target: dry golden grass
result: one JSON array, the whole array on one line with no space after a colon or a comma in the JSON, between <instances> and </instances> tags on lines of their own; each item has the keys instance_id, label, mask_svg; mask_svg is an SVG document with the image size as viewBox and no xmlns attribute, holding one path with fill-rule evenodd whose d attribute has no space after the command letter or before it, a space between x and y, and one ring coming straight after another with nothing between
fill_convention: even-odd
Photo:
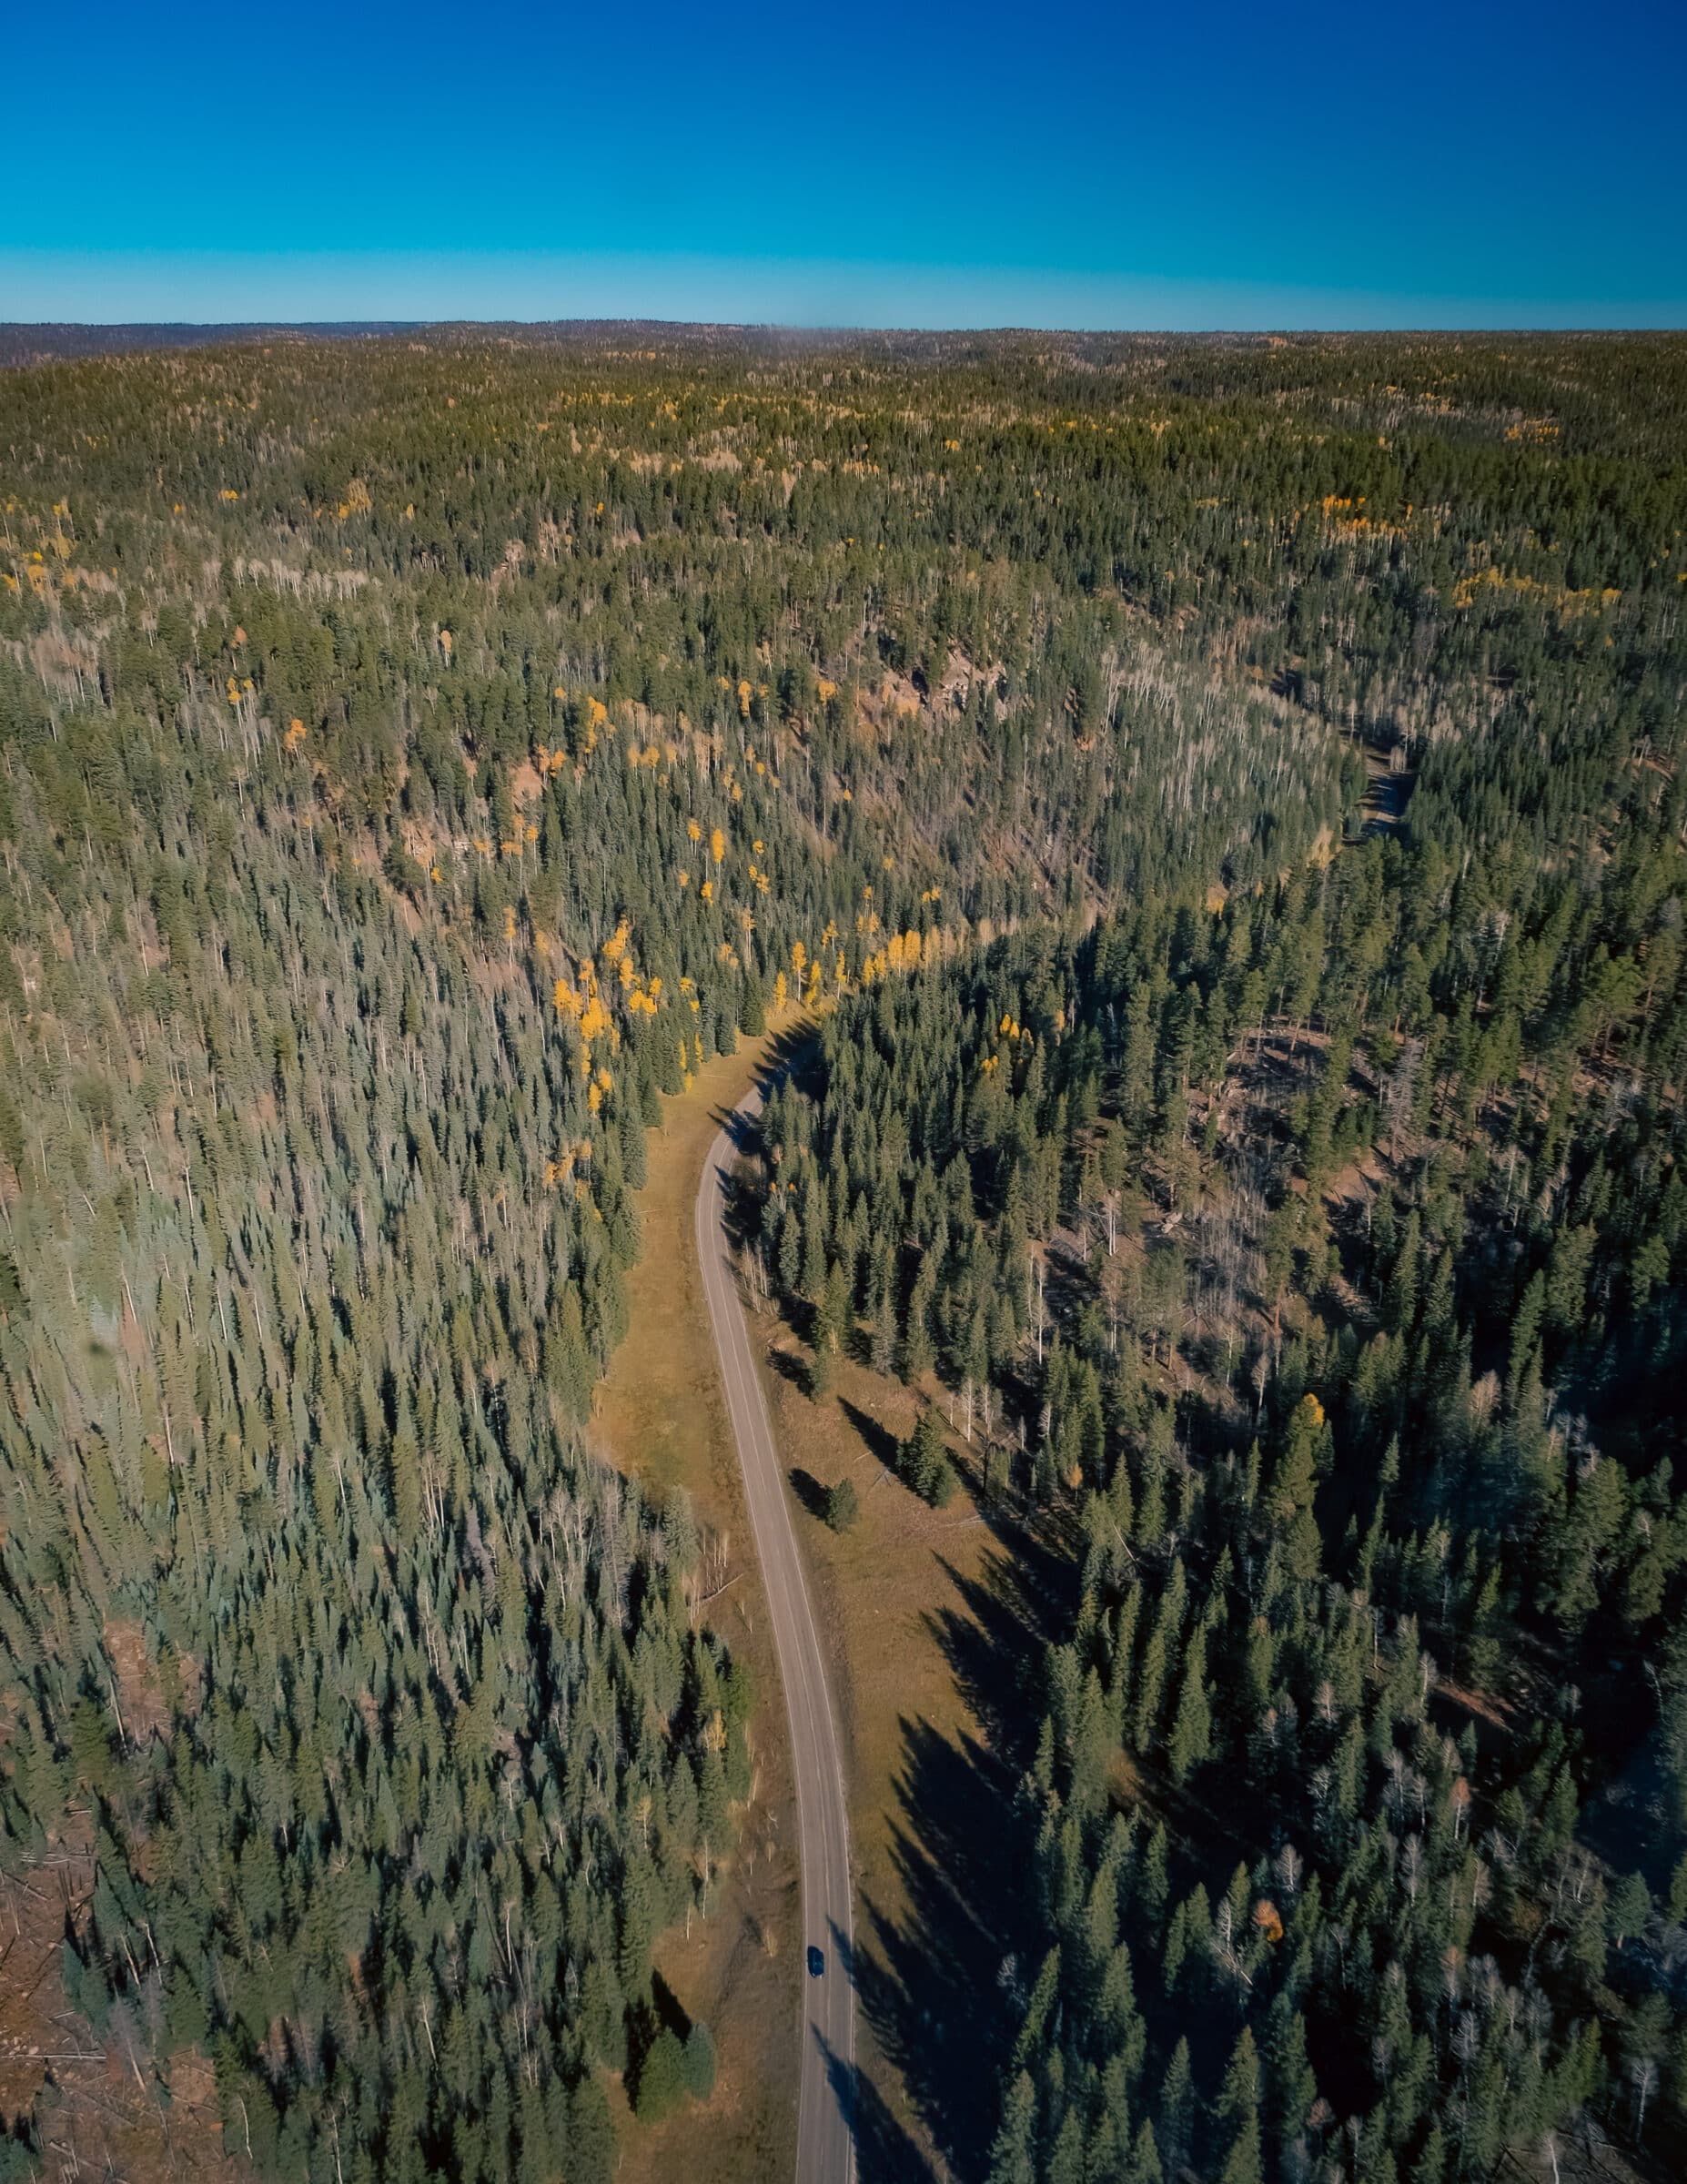
<instances>
[{"instance_id":1,"label":"dry golden grass","mask_svg":"<svg viewBox=\"0 0 1687 2184\"><path fill-rule=\"evenodd\" d=\"M884 1437L903 1439L911 1431L919 1408L914 1391L847 1359L838 1360L833 1391L816 1402L802 1391L800 1364L807 1350L770 1315L757 1345L778 1446L790 1471L801 1470L823 1490L847 1477L855 1483L862 1513L851 1530L840 1535L805 1508L796 1517L843 1733L849 1772L858 1950L874 1950L873 1929L906 1925L910 1911L898 1848L912 1826L903 1797L912 1730L948 1744L979 1735L979 1727L960 1691L938 1633L945 1618L972 1621L964 1588L980 1579L994 1538L964 1490L942 1512L929 1509L884 1467ZM894 2119L929 2159L934 2152L893 2062L877 2046L868 2013L857 2011L858 2064Z\"/></svg>"},{"instance_id":2,"label":"dry golden grass","mask_svg":"<svg viewBox=\"0 0 1687 2184\"><path fill-rule=\"evenodd\" d=\"M719 1390L715 1356L694 1246L692 1217L703 1158L724 1115L753 1080L770 1041L743 1042L735 1056L712 1057L682 1096L665 1100L662 1128L647 1136L647 1180L637 1199L642 1236L641 1256L628 1280L631 1330L601 1388L591 1438L599 1452L637 1477L658 1502L675 1484L691 1491L700 1519L733 1531L732 1550L744 1546L736 1520L742 1508L739 1470Z\"/></svg>"},{"instance_id":3,"label":"dry golden grass","mask_svg":"<svg viewBox=\"0 0 1687 2184\"><path fill-rule=\"evenodd\" d=\"M788 2175L794 2161L799 1908L792 1801L781 1689L768 1637L734 1447L728 1428L694 1244L693 1210L704 1158L722 1119L753 1079L769 1042L762 1039L705 1065L685 1094L665 1102L663 1129L647 1138L648 1180L638 1199L644 1248L628 1282L631 1330L601 1388L591 1436L597 1452L641 1481L655 1500L682 1486L723 1552L725 1588L707 1607L707 1616L752 1670L758 1697L752 1730L756 1793L711 1918L664 1936L656 1951L657 1969L686 2012L707 2022L717 2044L717 2087L711 2101L652 2128L631 2123L620 2095L614 2097L622 2150L618 2175L634 2184L684 2176L688 2184L743 2184L744 2179Z\"/></svg>"},{"instance_id":4,"label":"dry golden grass","mask_svg":"<svg viewBox=\"0 0 1687 2184\"><path fill-rule=\"evenodd\" d=\"M656 1963L683 2007L711 2024L721 2058L715 2099L658 2128L625 2128L621 2174L638 2184L682 2173L693 2184L788 2175L794 2156L798 1904L785 1730L777 1674L768 1645L735 1450L728 1430L693 1242L693 1209L702 1161L723 1113L742 1092L771 1042L760 1041L709 1064L685 1096L666 1103L663 1129L648 1139L648 1180L639 1200L644 1250L629 1283L632 1329L601 1390L593 1439L601 1453L640 1478L654 1496L683 1484L702 1521L724 1538L729 1586L707 1612L755 1672L758 1796L715 1916L662 1940ZM965 1587L981 1575L993 1539L963 1491L944 1512L928 1510L883 1468L884 1438L909 1433L917 1410L914 1393L847 1359L839 1360L833 1392L816 1403L800 1390L802 1346L770 1311L752 1331L783 1461L823 1490L847 1475L856 1485L862 1514L851 1532L837 1536L800 1503L794 1512L840 1717L849 1774L858 1943L872 1918L900 1925L909 1910L896 1845L909 1821L900 1796L911 1726L948 1742L979 1734L938 1636L943 1617L967 1618ZM893 2116L923 2150L931 2150L892 2061L877 2048L864 2012L857 2024L859 2064Z\"/></svg>"}]
</instances>

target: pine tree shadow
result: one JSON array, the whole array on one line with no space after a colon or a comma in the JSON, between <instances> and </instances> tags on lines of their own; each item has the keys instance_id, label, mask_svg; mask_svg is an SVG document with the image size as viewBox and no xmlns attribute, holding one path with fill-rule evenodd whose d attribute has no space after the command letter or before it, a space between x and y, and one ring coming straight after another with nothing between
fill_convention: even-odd
<instances>
[{"instance_id":1,"label":"pine tree shadow","mask_svg":"<svg viewBox=\"0 0 1687 2184\"><path fill-rule=\"evenodd\" d=\"M792 1468L788 1475L793 1490L803 1507L812 1516L823 1522L827 1518L829 1504L829 1490L807 1470L798 1466Z\"/></svg>"},{"instance_id":2,"label":"pine tree shadow","mask_svg":"<svg viewBox=\"0 0 1687 2184\"><path fill-rule=\"evenodd\" d=\"M894 1470L899 1445L895 1436L881 1422L862 1408L846 1398L839 1397L839 1407L874 1460L885 1468Z\"/></svg>"},{"instance_id":3,"label":"pine tree shadow","mask_svg":"<svg viewBox=\"0 0 1687 2184\"><path fill-rule=\"evenodd\" d=\"M933 2170L904 2126L897 2120L880 2092L862 2070L835 2053L823 2039L821 2044L830 2085L849 2123L854 2148L856 2175L862 2184L933 2184Z\"/></svg>"},{"instance_id":4,"label":"pine tree shadow","mask_svg":"<svg viewBox=\"0 0 1687 2184\"><path fill-rule=\"evenodd\" d=\"M789 1077L801 1086L809 1087L818 1055L817 1035L811 1026L802 1026L780 1034L770 1043L767 1057L756 1081L764 1097L780 1080ZM761 1149L761 1118L741 1114L736 1107L717 1107L712 1115L740 1155Z\"/></svg>"},{"instance_id":5,"label":"pine tree shadow","mask_svg":"<svg viewBox=\"0 0 1687 2184\"><path fill-rule=\"evenodd\" d=\"M1025 1764L1035 1740L1040 1709L1041 1667L1046 1647L1068 1627L1076 1599L1076 1564L1065 1523L997 1502L985 1512L999 1543L976 1577L968 1577L944 1558L942 1567L963 1603L964 1613L947 1609L925 1618L966 1702L997 1751Z\"/></svg>"},{"instance_id":6,"label":"pine tree shadow","mask_svg":"<svg viewBox=\"0 0 1687 2184\"><path fill-rule=\"evenodd\" d=\"M769 1347L765 1352L765 1361L774 1373L802 1392L808 1392L809 1370L807 1361L793 1352L779 1347Z\"/></svg>"},{"instance_id":7,"label":"pine tree shadow","mask_svg":"<svg viewBox=\"0 0 1687 2184\"><path fill-rule=\"evenodd\" d=\"M892 1827L892 1855L904 1902L895 1916L868 1899L864 1905L867 1940L857 1953L856 1985L863 2012L945 2160L962 2177L982 2173L994 2129L1000 2068L1014 2033L1010 2003L1015 1951L1025 1945L1024 1921L1015 1911L1015 1860L1005 1855L1013 1838L1011 1777L992 1754L973 1739L952 1744L925 1724L904 1719L904 1764L896 1786L902 1816Z\"/></svg>"},{"instance_id":8,"label":"pine tree shadow","mask_svg":"<svg viewBox=\"0 0 1687 2184\"><path fill-rule=\"evenodd\" d=\"M864 1899L861 1940L848 1961L861 2008L883 2055L896 2070L947 2171L961 2179L984 2176L996 2125L1000 2085L1036 1965L1031 1960L1039 1932L1023 1855L1029 1820L1018 1790L1037 1734L1035 1670L1070 1579L1070 1564L1042 1529L995 1512L1005 1548L971 1581L947 1567L965 1605L928 1619L983 1731L945 1736L924 1720L904 1716L890 1849L902 1896L897 1906ZM924 2177L930 2173L895 2118L868 2114L856 2130L863 2176Z\"/></svg>"}]
</instances>

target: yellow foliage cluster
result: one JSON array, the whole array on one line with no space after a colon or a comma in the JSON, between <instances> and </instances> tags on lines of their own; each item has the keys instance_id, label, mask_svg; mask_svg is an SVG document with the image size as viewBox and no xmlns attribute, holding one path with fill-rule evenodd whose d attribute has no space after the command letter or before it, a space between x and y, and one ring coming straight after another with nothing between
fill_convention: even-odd
<instances>
[{"instance_id":1,"label":"yellow foliage cluster","mask_svg":"<svg viewBox=\"0 0 1687 2184\"><path fill-rule=\"evenodd\" d=\"M1467 610L1473 604L1479 590L1508 591L1556 607L1561 618L1586 612L1601 612L1617 604L1621 597L1619 590L1608 587L1596 592L1591 589L1573 591L1521 575L1507 575L1490 564L1476 574L1460 579L1454 588L1451 603L1456 610Z\"/></svg>"},{"instance_id":2,"label":"yellow foliage cluster","mask_svg":"<svg viewBox=\"0 0 1687 2184\"><path fill-rule=\"evenodd\" d=\"M1324 495L1318 505L1323 517L1338 535L1344 538L1403 538L1406 525L1414 515L1414 504L1407 502L1400 522L1393 522L1362 514L1368 496ZM1298 507L1294 512L1298 518L1310 512L1308 507ZM1245 547L1252 543L1245 538L1241 542Z\"/></svg>"},{"instance_id":3,"label":"yellow foliage cluster","mask_svg":"<svg viewBox=\"0 0 1687 2184\"><path fill-rule=\"evenodd\" d=\"M547 1187L558 1185L570 1179L576 1163L582 1168L590 1167L592 1159L592 1145L590 1138L581 1138L575 1146L564 1146L554 1158L545 1163L544 1180ZM577 1178L575 1185L577 1194L589 1188Z\"/></svg>"},{"instance_id":4,"label":"yellow foliage cluster","mask_svg":"<svg viewBox=\"0 0 1687 2184\"><path fill-rule=\"evenodd\" d=\"M609 1033L612 1051L620 1040L600 990L596 971L590 958L581 961L579 988L572 986L565 977L559 977L553 984L553 1003L559 1014L573 1020L587 1046ZM637 968L631 950L630 922L623 917L600 953L606 970L612 969L629 1015L655 1016L663 986L660 976L646 980Z\"/></svg>"},{"instance_id":5,"label":"yellow foliage cluster","mask_svg":"<svg viewBox=\"0 0 1687 2184\"><path fill-rule=\"evenodd\" d=\"M559 1015L572 1019L588 1045L609 1028L610 1018L599 995L595 973L588 958L581 966L581 983L578 989L571 986L565 977L559 977L553 984L553 1004Z\"/></svg>"}]
</instances>

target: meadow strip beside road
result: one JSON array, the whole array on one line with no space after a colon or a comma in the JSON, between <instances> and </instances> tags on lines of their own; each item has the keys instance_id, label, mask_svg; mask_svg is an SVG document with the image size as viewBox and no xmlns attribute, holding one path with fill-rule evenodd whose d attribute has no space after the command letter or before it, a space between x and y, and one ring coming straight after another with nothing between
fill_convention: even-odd
<instances>
[{"instance_id":1,"label":"meadow strip beside road","mask_svg":"<svg viewBox=\"0 0 1687 2184\"><path fill-rule=\"evenodd\" d=\"M854 2173L853 2140L846 2104L854 2068L852 1893L847 1801L835 1718L782 1470L738 1294L726 1226L725 1184L735 1150L730 1127L718 1133L706 1161L696 1206L696 1242L730 1421L735 1439L789 1717L802 1880L803 1932L799 1963L804 2021L800 2070L797 2177L800 2184L849 2184ZM737 1105L734 1119L752 1124L761 1111L762 1091L754 1086ZM809 1977L802 1956L811 1945L824 1949L827 1966L822 1977Z\"/></svg>"}]
</instances>

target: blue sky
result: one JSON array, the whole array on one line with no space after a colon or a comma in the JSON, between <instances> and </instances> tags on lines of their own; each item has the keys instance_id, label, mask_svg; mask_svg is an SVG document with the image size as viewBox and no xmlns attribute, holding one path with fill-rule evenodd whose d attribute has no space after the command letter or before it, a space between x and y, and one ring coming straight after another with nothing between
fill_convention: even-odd
<instances>
[{"instance_id":1,"label":"blue sky","mask_svg":"<svg viewBox=\"0 0 1687 2184\"><path fill-rule=\"evenodd\" d=\"M19 9L6 38L10 83L0 206L0 319L646 316L829 323L1239 326L1687 323L1687 8L1675 0L1312 4L963 5L297 5L268 9L91 4Z\"/></svg>"}]
</instances>

